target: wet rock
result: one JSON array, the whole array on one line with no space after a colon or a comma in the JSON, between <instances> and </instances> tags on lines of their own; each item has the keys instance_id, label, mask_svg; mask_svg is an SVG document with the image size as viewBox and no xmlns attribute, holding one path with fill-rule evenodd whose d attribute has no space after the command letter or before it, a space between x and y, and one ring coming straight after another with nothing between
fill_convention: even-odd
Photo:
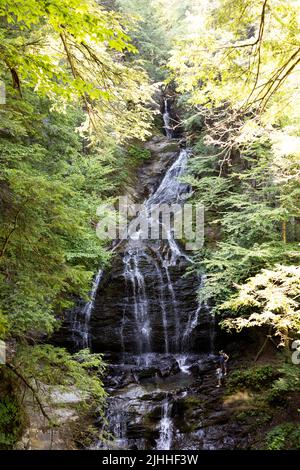
<instances>
[{"instance_id":1,"label":"wet rock","mask_svg":"<svg viewBox=\"0 0 300 470\"><path fill-rule=\"evenodd\" d=\"M150 367L148 368L144 368L138 371L138 377L140 380L146 378L151 378L156 376L160 374L160 369L156 367Z\"/></svg>"},{"instance_id":2,"label":"wet rock","mask_svg":"<svg viewBox=\"0 0 300 470\"><path fill-rule=\"evenodd\" d=\"M164 392L155 392L151 394L145 394L142 398L141 396L141 400L149 401L153 402L157 402L162 401L164 400L166 396Z\"/></svg>"},{"instance_id":3,"label":"wet rock","mask_svg":"<svg viewBox=\"0 0 300 470\"><path fill-rule=\"evenodd\" d=\"M197 308L196 298L198 283L198 279L192 276L185 277L186 266L173 267L172 272L167 273L160 263L162 280L157 280L157 269L148 258L152 253L147 253L140 260L145 281L148 304L148 313L151 331L151 351L156 352L163 352L165 348L165 335L162 314L162 307L159 299L161 294L165 310L170 312L168 326L169 349L175 351L177 339L176 335L177 321L180 321L182 337L178 341L185 341L184 333L190 318L194 315ZM97 352L119 352L123 350L134 353L137 348L138 341L135 320L132 310L134 292L124 277L124 265L121 252L115 259L109 276L102 284L96 299L90 325L91 330L93 350ZM186 343L190 350L202 348L205 352L210 346L210 339L209 330L211 326L203 310L203 315L199 314L199 325L194 330ZM168 288L171 279L173 292ZM177 297L175 306L173 296ZM164 366L161 373L164 374Z\"/></svg>"},{"instance_id":4,"label":"wet rock","mask_svg":"<svg viewBox=\"0 0 300 470\"><path fill-rule=\"evenodd\" d=\"M222 410L218 411L217 411L210 414L208 418L204 420L203 426L205 427L209 426L213 426L221 424L227 423L230 419L231 414L226 411Z\"/></svg>"}]
</instances>

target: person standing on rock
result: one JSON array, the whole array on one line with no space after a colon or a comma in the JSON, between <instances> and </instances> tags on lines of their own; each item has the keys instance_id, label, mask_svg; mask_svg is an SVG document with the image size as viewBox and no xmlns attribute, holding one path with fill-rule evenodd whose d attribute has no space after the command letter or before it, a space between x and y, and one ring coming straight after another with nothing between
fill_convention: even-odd
<instances>
[{"instance_id":1,"label":"person standing on rock","mask_svg":"<svg viewBox=\"0 0 300 470\"><path fill-rule=\"evenodd\" d=\"M217 367L216 370L216 374L218 382L217 386L215 387L220 388L222 384L223 374L221 367Z\"/></svg>"},{"instance_id":2,"label":"person standing on rock","mask_svg":"<svg viewBox=\"0 0 300 470\"><path fill-rule=\"evenodd\" d=\"M219 362L222 373L226 376L227 374L227 363L229 359L229 356L222 350L220 351L219 352Z\"/></svg>"}]
</instances>

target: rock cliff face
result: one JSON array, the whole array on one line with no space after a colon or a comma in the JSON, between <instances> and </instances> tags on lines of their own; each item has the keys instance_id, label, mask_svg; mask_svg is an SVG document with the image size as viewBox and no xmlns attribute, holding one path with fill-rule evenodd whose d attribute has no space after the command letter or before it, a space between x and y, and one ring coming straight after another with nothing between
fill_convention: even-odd
<instances>
[{"instance_id":1,"label":"rock cliff face","mask_svg":"<svg viewBox=\"0 0 300 470\"><path fill-rule=\"evenodd\" d=\"M198 308L196 297L196 291L199 284L198 278L192 275L184 277L186 270L186 263L183 262L167 271L161 267L161 261L156 252L149 249L144 252L139 264L139 268L143 273L144 282L146 287L147 316L151 329L150 348L148 352L154 352L161 353L166 352L166 327L168 338L168 351L174 352L182 350L187 351L208 351L211 343L211 324L208 311L203 307L199 315L199 321L196 327L189 334L188 327ZM95 306L90 325L92 349L98 352L115 353L127 352L134 353L138 351L136 321L134 310L134 287L126 281L124 274L124 254L121 250L114 260L112 270L105 275L95 302ZM166 319L164 320L162 313L162 306L166 313ZM179 340L176 335L178 334L178 322L181 333ZM153 264L153 257L157 265Z\"/></svg>"},{"instance_id":2,"label":"rock cliff face","mask_svg":"<svg viewBox=\"0 0 300 470\"><path fill-rule=\"evenodd\" d=\"M24 396L23 405L27 420L26 428L22 437L15 447L18 450L76 450L75 436L80 426L80 416L76 407L80 403L84 402L85 398L79 391L75 389L64 392L54 387L50 388L44 384L39 384L43 392L40 391L40 397L47 415L56 425L55 427L46 419L30 391L24 389Z\"/></svg>"}]
</instances>

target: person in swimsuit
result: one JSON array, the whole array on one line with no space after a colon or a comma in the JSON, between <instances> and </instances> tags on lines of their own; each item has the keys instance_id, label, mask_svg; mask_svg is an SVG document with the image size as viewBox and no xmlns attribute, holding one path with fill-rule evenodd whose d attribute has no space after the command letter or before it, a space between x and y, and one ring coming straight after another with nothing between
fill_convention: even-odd
<instances>
[{"instance_id":1,"label":"person in swimsuit","mask_svg":"<svg viewBox=\"0 0 300 470\"><path fill-rule=\"evenodd\" d=\"M222 350L220 351L219 352L219 362L221 370L224 375L227 375L227 363L229 359L229 356Z\"/></svg>"}]
</instances>

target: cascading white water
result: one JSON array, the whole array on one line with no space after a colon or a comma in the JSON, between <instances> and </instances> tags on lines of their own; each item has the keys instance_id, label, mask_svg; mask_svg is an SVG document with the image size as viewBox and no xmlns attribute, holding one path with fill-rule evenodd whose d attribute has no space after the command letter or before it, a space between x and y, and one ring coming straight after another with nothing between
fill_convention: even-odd
<instances>
[{"instance_id":1,"label":"cascading white water","mask_svg":"<svg viewBox=\"0 0 300 470\"><path fill-rule=\"evenodd\" d=\"M131 284L132 294L132 310L134 315L136 328L136 340L139 354L146 353L151 351L151 330L150 317L148 313L149 301L147 297L146 284L143 272L140 268L143 259L150 259L146 254L147 241L139 240L140 231L136 231L135 221L132 221L128 229L130 236L126 250L123 258L124 268L123 274L127 284ZM150 223L151 215L151 208L155 205L159 205L165 203L170 204L176 202L183 203L189 193L189 186L183 183L179 179L184 173L188 161L189 151L182 148L177 158L168 170L156 191L145 201L143 210L139 215L139 219L146 218ZM175 344L174 349L179 350L181 332L180 323L180 317L177 308L177 301L169 271L169 266L174 266L180 258L188 259L186 255L175 240L172 229L162 224L166 238L166 249L164 257L158 250L157 255L160 265L153 259L151 261L159 275L160 282L164 281L162 280L164 271L167 281L167 288L172 299L173 309L172 318L175 323ZM164 307L164 302L161 296L162 292L160 288L160 303L162 314L165 342L165 353L169 352L169 345L167 328L170 323L167 317L167 313Z\"/></svg>"},{"instance_id":2,"label":"cascading white water","mask_svg":"<svg viewBox=\"0 0 300 470\"><path fill-rule=\"evenodd\" d=\"M124 274L125 279L131 282L133 294L133 307L136 325L136 336L138 347L138 353L146 353L150 351L150 339L151 329L150 320L148 314L148 301L146 293L145 282L143 275L139 267L139 253L130 247L125 255L123 259L125 265Z\"/></svg>"},{"instance_id":3,"label":"cascading white water","mask_svg":"<svg viewBox=\"0 0 300 470\"><path fill-rule=\"evenodd\" d=\"M159 437L156 448L158 450L169 450L171 449L173 433L173 424L171 416L171 405L167 397L163 404L162 409L162 417L160 422Z\"/></svg>"},{"instance_id":4,"label":"cascading white water","mask_svg":"<svg viewBox=\"0 0 300 470\"><path fill-rule=\"evenodd\" d=\"M164 127L166 134L167 138L172 139L173 137L173 129L171 125L171 118L169 110L169 107L168 98L165 98L164 101L164 111L163 113Z\"/></svg>"},{"instance_id":5,"label":"cascading white water","mask_svg":"<svg viewBox=\"0 0 300 470\"><path fill-rule=\"evenodd\" d=\"M188 358L189 360L189 355L187 354L176 354L175 356L180 369L184 374L188 374L190 373L189 369Z\"/></svg>"},{"instance_id":6,"label":"cascading white water","mask_svg":"<svg viewBox=\"0 0 300 470\"><path fill-rule=\"evenodd\" d=\"M93 282L92 290L90 294L90 299L85 305L82 310L75 315L72 327L72 332L73 340L75 344L77 349L84 349L90 347L90 321L96 295L103 273L103 269L100 269L97 274Z\"/></svg>"},{"instance_id":7,"label":"cascading white water","mask_svg":"<svg viewBox=\"0 0 300 470\"><path fill-rule=\"evenodd\" d=\"M190 194L190 189L188 185L180 181L179 178L184 175L190 153L189 149L181 149L181 150L177 158L168 170L165 175L156 191L153 193L145 204L148 209L153 205L158 204L168 203L183 202Z\"/></svg>"},{"instance_id":8,"label":"cascading white water","mask_svg":"<svg viewBox=\"0 0 300 470\"><path fill-rule=\"evenodd\" d=\"M190 336L193 331L197 326L198 325L199 315L203 307L207 310L209 309L209 308L206 301L202 302L199 302L199 304L196 310L190 314L189 318L184 330L182 339L184 346L188 341ZM200 290L204 288L205 282L207 277L203 274L200 279Z\"/></svg>"},{"instance_id":9,"label":"cascading white water","mask_svg":"<svg viewBox=\"0 0 300 470\"><path fill-rule=\"evenodd\" d=\"M179 374L178 382L185 384L192 380L191 365L199 362L199 356L191 354L194 331L197 327L201 316L208 308L204 301L196 305L196 291L197 279L195 275L193 288L187 282L185 289L194 296L191 300L192 308L185 309L185 290L181 290L182 283L180 276L184 275L191 260L175 238L173 229L160 218L157 224L164 235L163 240L151 240L143 236L144 227L150 228L153 216L152 207L157 206L175 204L182 206L191 193L190 186L179 180L185 173L190 153L189 149L181 149L176 158L167 171L157 188L145 202L137 217L130 222L128 229L128 237L122 251L122 274L124 285L124 296L118 296L118 333L120 337L120 355L111 376L111 386L112 394L107 415L109 423L108 430L115 436L117 448L129 449L133 446L143 446L143 436L136 438L143 426L143 416L157 408L157 402L149 403L147 386L140 382L140 377L151 377L149 386L160 392L165 389L160 389L165 373L164 366L173 368L171 374ZM162 403L161 419L155 426L155 432L159 434L155 447L162 450L170 450L177 436L172 417L172 397L169 393ZM170 117L166 101L164 118L168 139L173 136L170 130ZM199 279L199 286L204 287L205 275ZM131 391L136 392L138 396L131 396ZM139 401L139 396L146 397ZM125 384L121 389L119 383Z\"/></svg>"},{"instance_id":10,"label":"cascading white water","mask_svg":"<svg viewBox=\"0 0 300 470\"><path fill-rule=\"evenodd\" d=\"M126 416L124 404L124 399L115 398L109 401L109 405L108 410L107 419L110 424L110 429L113 435L114 441L114 448L121 448L126 447ZM90 447L90 450L100 450L109 449L109 444L100 440Z\"/></svg>"},{"instance_id":11,"label":"cascading white water","mask_svg":"<svg viewBox=\"0 0 300 470\"><path fill-rule=\"evenodd\" d=\"M162 317L162 323L164 334L165 349L165 353L169 353L169 347L168 326L168 321L167 314L164 297L164 281L161 269L155 259L151 259L148 255L146 255L147 258L150 262L154 263L158 279L159 279L159 300L161 309Z\"/></svg>"},{"instance_id":12,"label":"cascading white water","mask_svg":"<svg viewBox=\"0 0 300 470\"><path fill-rule=\"evenodd\" d=\"M181 330L180 332L180 318L177 306L177 301L175 293L171 279L169 271L169 265L174 264L180 255L180 252L176 244L176 249L174 250L172 245L170 245L170 249L172 254L171 259L168 261L163 259L160 253L157 254L161 262L161 264L165 272L167 281L167 287L169 292L172 299L173 314L175 335L174 344L175 342L175 348L178 352L179 349L180 337Z\"/></svg>"}]
</instances>

